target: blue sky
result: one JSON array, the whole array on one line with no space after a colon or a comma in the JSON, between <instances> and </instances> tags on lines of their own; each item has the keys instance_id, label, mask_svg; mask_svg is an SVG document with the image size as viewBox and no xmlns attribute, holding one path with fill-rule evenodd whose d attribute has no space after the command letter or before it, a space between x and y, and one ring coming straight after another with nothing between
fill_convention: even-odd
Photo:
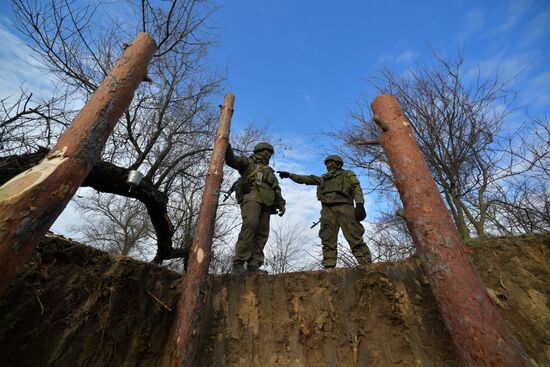
<instances>
[{"instance_id":1,"label":"blue sky","mask_svg":"<svg viewBox=\"0 0 550 367\"><path fill-rule=\"evenodd\" d=\"M463 48L467 65L473 69L477 64L485 74L498 69L509 77L526 68L513 86L515 90L527 92L523 99L531 98L536 90L536 110L547 110L550 100L550 1L344 1L335 6L333 1L288 1L228 1L214 16L211 23L218 28L221 34L220 45L212 54L215 64L229 66L229 90L236 94L236 108L235 123L268 120L274 133L307 136L312 133L341 126L349 110L362 92L370 93L364 78L375 73L380 66L387 65L402 71L429 57L431 48L449 55L456 54L458 47Z\"/></svg>"},{"instance_id":2,"label":"blue sky","mask_svg":"<svg viewBox=\"0 0 550 367\"><path fill-rule=\"evenodd\" d=\"M275 168L303 173L323 174L323 159L332 143L320 133L342 127L355 103L362 93L372 100L376 95L365 80L384 65L402 72L430 59L431 49L453 57L459 48L464 51L466 71L474 75L479 71L484 75L494 74L497 70L504 78L511 78L521 72L510 84L510 88L518 92L517 106L527 106L532 114L542 116L550 110L550 1L360 1L344 1L337 4L331 1L240 1L226 2L210 22L220 30L220 43L212 54L215 65L228 67L228 90L236 95L233 125L238 128L252 121L260 123L269 121L271 135L291 145L294 149L275 156ZM318 215L319 205L315 199L314 189L284 180L282 186L289 203L289 211L314 220ZM375 219L379 206L375 194L366 198L369 214L367 222ZM363 189L368 189L370 184L367 176L361 175ZM310 236L316 237L316 230L311 230Z\"/></svg>"},{"instance_id":3,"label":"blue sky","mask_svg":"<svg viewBox=\"0 0 550 367\"><path fill-rule=\"evenodd\" d=\"M229 70L226 90L236 95L233 125L235 131L252 122L261 124L269 122L271 136L284 142L294 148L275 156L275 168L303 173L323 174L322 160L332 142L320 133L342 127L350 110L363 92L371 100L375 96L363 78L371 76L384 64L402 73L429 58L430 48L447 55L455 55L459 47L464 50L466 68L473 73L479 68L484 76L498 71L507 78L522 72L509 86L518 93L518 105L527 106L532 114L542 116L550 110L550 0L409 1L362 1L235 0L217 3L221 6L209 22L219 33L219 42L209 55L213 68ZM0 98L16 90L22 82L31 87L41 88L41 72L12 61L29 59L12 26L8 1L1 1L0 8L0 67L4 72L0 77ZM312 188L285 181L282 187L289 203L288 212L306 228L318 217L319 206ZM377 215L372 197L367 199L370 221ZM369 188L368 176L361 176L363 188ZM316 238L316 230L306 231L311 238Z\"/></svg>"}]
</instances>

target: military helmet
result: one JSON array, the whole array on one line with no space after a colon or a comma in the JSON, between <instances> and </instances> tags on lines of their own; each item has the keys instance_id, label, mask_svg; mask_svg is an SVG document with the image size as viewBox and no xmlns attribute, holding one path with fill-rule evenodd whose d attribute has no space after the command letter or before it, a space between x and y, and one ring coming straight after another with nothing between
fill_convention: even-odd
<instances>
[{"instance_id":1,"label":"military helmet","mask_svg":"<svg viewBox=\"0 0 550 367\"><path fill-rule=\"evenodd\" d=\"M264 142L259 142L254 148L254 153L259 152L257 151L267 150L271 152L272 154L274 153L274 149L272 145L270 143Z\"/></svg>"},{"instance_id":2,"label":"military helmet","mask_svg":"<svg viewBox=\"0 0 550 367\"><path fill-rule=\"evenodd\" d=\"M324 162L326 164L328 163L326 162L333 161L338 163L342 166L344 165L344 161L343 160L340 156L336 155L331 155L327 156Z\"/></svg>"}]
</instances>

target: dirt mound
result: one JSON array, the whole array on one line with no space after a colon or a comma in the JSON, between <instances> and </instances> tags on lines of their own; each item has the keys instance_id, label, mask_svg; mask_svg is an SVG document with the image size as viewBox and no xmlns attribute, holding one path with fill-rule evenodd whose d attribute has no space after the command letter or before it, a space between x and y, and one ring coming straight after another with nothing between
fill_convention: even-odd
<instances>
[{"instance_id":1,"label":"dirt mound","mask_svg":"<svg viewBox=\"0 0 550 367\"><path fill-rule=\"evenodd\" d=\"M178 283L180 275L154 265L122 257L113 257L104 252L57 237L49 237L39 246L39 254L29 262L0 301L0 366L117 366L158 365L174 314L165 309L154 297L166 304L175 304L179 291L173 286Z\"/></svg>"},{"instance_id":2,"label":"dirt mound","mask_svg":"<svg viewBox=\"0 0 550 367\"><path fill-rule=\"evenodd\" d=\"M380 263L365 269L340 269L269 276L210 276L210 299L205 308L207 326L196 366L416 366L456 366L448 338L434 300L417 258L398 263ZM39 254L30 261L0 301L0 366L160 366L166 364L165 347L177 300L180 275L154 265L120 257L112 257L100 251L57 237L49 237L40 247ZM511 329L523 343L529 354L541 365L550 364L550 264L549 259L550 235L476 241L471 244L472 257L487 285L489 293L502 312Z\"/></svg>"},{"instance_id":3,"label":"dirt mound","mask_svg":"<svg viewBox=\"0 0 550 367\"><path fill-rule=\"evenodd\" d=\"M544 236L529 236L509 238L479 240L469 244L472 251L471 256L487 287L489 294L500 310L512 331L522 342L528 353L542 366L550 366L550 235Z\"/></svg>"}]
</instances>

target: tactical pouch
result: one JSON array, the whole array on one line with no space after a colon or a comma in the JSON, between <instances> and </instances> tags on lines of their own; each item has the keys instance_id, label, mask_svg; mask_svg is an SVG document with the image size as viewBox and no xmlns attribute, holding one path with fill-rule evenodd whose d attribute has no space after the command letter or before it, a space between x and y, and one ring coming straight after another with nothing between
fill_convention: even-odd
<instances>
[{"instance_id":1,"label":"tactical pouch","mask_svg":"<svg viewBox=\"0 0 550 367\"><path fill-rule=\"evenodd\" d=\"M235 194L238 205L242 203L244 199L244 195L250 192L251 188L251 184L248 178L246 177L241 177L236 181L235 186Z\"/></svg>"},{"instance_id":2,"label":"tactical pouch","mask_svg":"<svg viewBox=\"0 0 550 367\"><path fill-rule=\"evenodd\" d=\"M263 173L264 172L258 171L255 176L255 181L256 185L260 186L262 184L263 180Z\"/></svg>"},{"instance_id":3,"label":"tactical pouch","mask_svg":"<svg viewBox=\"0 0 550 367\"><path fill-rule=\"evenodd\" d=\"M333 193L338 193L346 196L350 194L351 185L348 179L345 174L341 174L337 176L324 181L320 189L322 195L323 194Z\"/></svg>"}]
</instances>

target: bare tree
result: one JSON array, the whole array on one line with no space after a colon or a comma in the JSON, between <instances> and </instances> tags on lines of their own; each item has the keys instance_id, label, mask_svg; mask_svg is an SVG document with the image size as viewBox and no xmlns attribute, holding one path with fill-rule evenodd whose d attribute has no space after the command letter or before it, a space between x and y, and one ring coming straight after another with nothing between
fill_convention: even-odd
<instances>
[{"instance_id":1,"label":"bare tree","mask_svg":"<svg viewBox=\"0 0 550 367\"><path fill-rule=\"evenodd\" d=\"M373 261L397 261L402 260L414 254L415 248L403 218L395 215L394 213L384 213L380 219L371 225L369 231L373 235L367 235L367 243L372 252L373 257Z\"/></svg>"},{"instance_id":2,"label":"bare tree","mask_svg":"<svg viewBox=\"0 0 550 367\"><path fill-rule=\"evenodd\" d=\"M153 231L148 217L141 202L127 198L121 198L115 195L95 192L84 197L77 198L75 202L82 213L82 224L73 228L74 231L82 235L96 247L115 254L126 256L132 255L144 259L151 259L154 254L151 250L149 243Z\"/></svg>"},{"instance_id":3,"label":"bare tree","mask_svg":"<svg viewBox=\"0 0 550 367\"><path fill-rule=\"evenodd\" d=\"M63 102L66 96L55 97L45 100L37 102L32 93L22 88L17 96L9 96L0 100L0 150L5 155L15 155L36 152L40 147L49 146L53 143L52 139L58 136L61 129L67 125L67 114Z\"/></svg>"},{"instance_id":4,"label":"bare tree","mask_svg":"<svg viewBox=\"0 0 550 367\"><path fill-rule=\"evenodd\" d=\"M508 149L517 132L508 132L502 127L514 106L515 94L506 89L508 81L496 74L482 78L480 74L467 76L464 70L464 60L461 52L453 61L434 53L432 65L419 66L403 75L388 68L384 68L369 80L379 94L388 93L395 95L412 125L419 143L460 234L465 238L470 238L472 231L479 237L485 236L489 227L489 217L493 212L494 199L498 184L509 178L525 174L540 161L540 156L528 164L523 157ZM379 192L394 201L395 191L392 185L392 176L380 146L375 144L379 137L379 133L368 108L368 101L362 101L351 114L352 120L347 128L332 135L345 143L344 152L351 164L366 169Z\"/></svg>"},{"instance_id":5,"label":"bare tree","mask_svg":"<svg viewBox=\"0 0 550 367\"><path fill-rule=\"evenodd\" d=\"M507 151L514 158L523 174L519 175L510 175L496 183L492 191L489 220L494 228L500 233L509 234L518 234L534 232L550 232L550 122L547 118L541 119L531 118L526 125L525 131L514 140L510 140Z\"/></svg>"},{"instance_id":6,"label":"bare tree","mask_svg":"<svg viewBox=\"0 0 550 367\"><path fill-rule=\"evenodd\" d=\"M276 274L291 272L300 270L304 266L303 262L304 254L303 247L306 241L302 233L302 229L295 223L290 225L292 218L286 218L282 217L276 219L271 227L271 231L266 250L266 256L265 263L270 272Z\"/></svg>"},{"instance_id":7,"label":"bare tree","mask_svg":"<svg viewBox=\"0 0 550 367\"><path fill-rule=\"evenodd\" d=\"M30 0L12 0L17 27L26 38L33 53L59 82L59 88L64 88L67 96L85 99L91 95L121 52L121 46L137 32L147 31L157 40L158 48L149 70L150 83L141 87L137 92L131 105L117 126L103 153L103 159L123 173L111 179L111 185L107 188L95 180L96 189L142 200L146 205L157 235L157 261L184 254L172 247L172 235L183 236L174 240L178 248L185 242L190 230L179 229L190 224L187 213L182 213L175 209L168 210L169 201L166 193L190 200L185 194L196 195L194 189L203 177L201 171L193 168L203 165L209 156L217 111L212 97L218 92L222 78L209 72L207 66L207 52L214 36L205 23L215 8L200 0L174 0L155 4L147 0L124 3L127 11L125 19L116 19L109 10L114 4L100 1L86 6L70 0L54 0L41 4ZM125 178L128 172L137 169L145 174L144 183L133 195L128 193ZM29 124L17 117L23 131L44 130L43 123ZM130 201L120 200L128 205L127 211L131 209ZM47 134L46 145L54 137ZM98 212L103 213L105 208L97 207ZM57 133L62 127L57 129L47 128ZM103 201L93 201L99 206Z\"/></svg>"}]
</instances>

